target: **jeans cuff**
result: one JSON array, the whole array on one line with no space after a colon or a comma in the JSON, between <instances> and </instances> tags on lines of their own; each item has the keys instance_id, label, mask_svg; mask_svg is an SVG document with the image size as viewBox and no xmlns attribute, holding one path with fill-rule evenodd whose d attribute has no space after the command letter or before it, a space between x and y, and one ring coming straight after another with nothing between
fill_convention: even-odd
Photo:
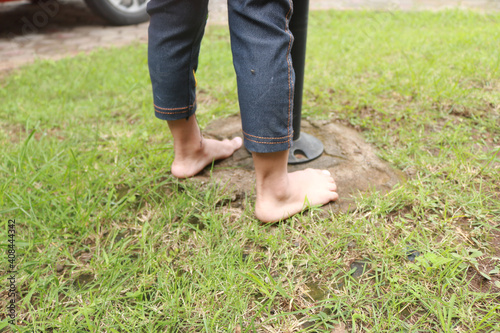
<instances>
[{"instance_id":1,"label":"jeans cuff","mask_svg":"<svg viewBox=\"0 0 500 333\"><path fill-rule=\"evenodd\" d=\"M184 119L189 117L195 113L197 107L196 100L193 104L185 107L170 108L166 108L154 105L155 112L155 116L162 120L175 120Z\"/></svg>"},{"instance_id":2,"label":"jeans cuff","mask_svg":"<svg viewBox=\"0 0 500 333\"><path fill-rule=\"evenodd\" d=\"M254 136L244 132L243 134L244 138L244 144L246 148L250 151L260 153L266 153L282 151L286 150L290 148L292 143L293 133L287 136L279 137L260 137Z\"/></svg>"}]
</instances>

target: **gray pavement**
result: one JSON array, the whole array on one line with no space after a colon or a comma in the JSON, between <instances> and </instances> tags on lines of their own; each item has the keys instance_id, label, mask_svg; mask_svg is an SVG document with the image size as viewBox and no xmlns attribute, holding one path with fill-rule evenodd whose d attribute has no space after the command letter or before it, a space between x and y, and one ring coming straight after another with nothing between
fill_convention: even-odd
<instances>
[{"instance_id":1,"label":"gray pavement","mask_svg":"<svg viewBox=\"0 0 500 333\"><path fill-rule=\"evenodd\" d=\"M147 23L124 27L117 27L111 26L95 15L87 8L82 0L60 0L50 9L44 9L27 1L17 1L0 4L0 71L9 70L38 59L57 59L92 50L101 47L120 46L135 42L147 42ZM438 10L448 8L469 8L482 11L500 11L500 0L310 0L310 10L333 9L342 10L363 9L386 10ZM211 0L209 7L209 24L227 24L227 0Z\"/></svg>"}]
</instances>

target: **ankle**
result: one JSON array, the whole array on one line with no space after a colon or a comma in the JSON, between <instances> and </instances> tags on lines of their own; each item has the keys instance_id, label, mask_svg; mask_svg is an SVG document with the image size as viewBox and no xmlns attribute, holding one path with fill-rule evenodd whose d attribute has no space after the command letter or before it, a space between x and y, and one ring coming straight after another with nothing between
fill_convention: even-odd
<instances>
[{"instance_id":1,"label":"ankle","mask_svg":"<svg viewBox=\"0 0 500 333\"><path fill-rule=\"evenodd\" d=\"M290 185L287 171L286 173L278 173L272 174L265 176L261 176L257 178L257 191L258 197L279 202L281 201L285 201L288 199L290 192Z\"/></svg>"},{"instance_id":2,"label":"ankle","mask_svg":"<svg viewBox=\"0 0 500 333\"><path fill-rule=\"evenodd\" d=\"M170 121L166 121L174 139L174 151L176 158L181 159L188 158L203 151L204 140L196 119L195 114L187 119L182 119Z\"/></svg>"},{"instance_id":3,"label":"ankle","mask_svg":"<svg viewBox=\"0 0 500 333\"><path fill-rule=\"evenodd\" d=\"M176 159L182 160L190 158L194 156L199 156L204 153L204 146L205 146L203 136L197 141L193 140L179 141L174 141L174 152Z\"/></svg>"},{"instance_id":4,"label":"ankle","mask_svg":"<svg viewBox=\"0 0 500 333\"><path fill-rule=\"evenodd\" d=\"M256 174L257 192L258 198L266 198L266 200L274 200L279 201L286 200L289 193L289 187L290 187L287 168L288 151L278 151L280 152L266 153L252 153L253 157Z\"/></svg>"}]
</instances>

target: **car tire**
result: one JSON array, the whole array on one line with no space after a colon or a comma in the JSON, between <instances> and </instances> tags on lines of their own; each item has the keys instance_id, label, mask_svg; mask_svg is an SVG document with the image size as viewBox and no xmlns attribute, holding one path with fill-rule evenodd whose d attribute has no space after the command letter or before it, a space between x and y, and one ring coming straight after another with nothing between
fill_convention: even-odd
<instances>
[{"instance_id":1,"label":"car tire","mask_svg":"<svg viewBox=\"0 0 500 333\"><path fill-rule=\"evenodd\" d=\"M131 25L141 23L146 21L150 18L146 11L146 5L149 0L85 0L86 4L97 14L112 24L117 25Z\"/></svg>"}]
</instances>

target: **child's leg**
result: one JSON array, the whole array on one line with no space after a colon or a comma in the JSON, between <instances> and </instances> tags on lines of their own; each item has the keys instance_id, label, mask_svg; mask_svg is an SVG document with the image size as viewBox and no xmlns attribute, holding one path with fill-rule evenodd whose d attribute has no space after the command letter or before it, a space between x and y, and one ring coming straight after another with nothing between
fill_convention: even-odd
<instances>
[{"instance_id":1,"label":"child's leg","mask_svg":"<svg viewBox=\"0 0 500 333\"><path fill-rule=\"evenodd\" d=\"M154 105L156 117L167 121L173 136L175 157L172 167L172 175L182 178L193 176L214 160L230 156L237 149L241 146L241 138L222 141L203 139L195 118L196 104L196 80L195 73L197 69L200 46L204 31L208 10L208 0L153 0L148 3L148 12L151 17L149 33L148 61L153 90Z\"/></svg>"},{"instance_id":2,"label":"child's leg","mask_svg":"<svg viewBox=\"0 0 500 333\"><path fill-rule=\"evenodd\" d=\"M304 170L288 173L287 169L288 155L288 150L271 153L252 153L253 157L256 174L256 186L257 196L255 208L255 214L258 219L264 222L274 222L291 216L302 211L309 206L318 205L322 205L338 199L337 188L333 179L328 171L308 168Z\"/></svg>"},{"instance_id":3,"label":"child's leg","mask_svg":"<svg viewBox=\"0 0 500 333\"><path fill-rule=\"evenodd\" d=\"M221 141L203 138L194 115L186 121L185 119L168 121L168 125L174 138L174 147L175 157L171 167L171 171L173 175L179 178L185 178L193 176L202 170L206 166L216 160L230 157L234 152L242 146L242 139L237 137L232 140L225 140Z\"/></svg>"},{"instance_id":4,"label":"child's leg","mask_svg":"<svg viewBox=\"0 0 500 333\"><path fill-rule=\"evenodd\" d=\"M334 179L320 170L308 169L292 173L287 172L288 150L291 146L293 137L292 118L294 87L294 72L290 53L293 42L293 38L288 26L292 11L292 0L229 0L229 18L234 65L237 75L238 91L245 145L253 154L257 185L257 196L255 214L261 221L271 222L286 218L299 212L309 205L325 204L338 198Z\"/></svg>"}]
</instances>

